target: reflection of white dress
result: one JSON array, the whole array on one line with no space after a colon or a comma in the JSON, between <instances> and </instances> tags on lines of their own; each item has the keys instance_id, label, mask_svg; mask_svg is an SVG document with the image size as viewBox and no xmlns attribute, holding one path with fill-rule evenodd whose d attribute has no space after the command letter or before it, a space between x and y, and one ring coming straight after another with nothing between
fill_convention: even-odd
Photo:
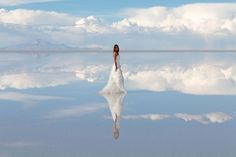
<instances>
[{"instance_id":1,"label":"reflection of white dress","mask_svg":"<svg viewBox=\"0 0 236 157\"><path fill-rule=\"evenodd\" d=\"M124 80L121 68L119 61L120 60L119 55L117 55L116 60L117 64L117 68L119 69L115 70L115 63L113 64L109 78L107 85L99 92L102 93L126 93L126 91L124 87Z\"/></svg>"},{"instance_id":2,"label":"reflection of white dress","mask_svg":"<svg viewBox=\"0 0 236 157\"><path fill-rule=\"evenodd\" d=\"M107 102L109 106L110 112L111 110L112 118L113 120L117 129L121 128L120 127L120 123L119 125L120 122L121 114L123 107L124 102L124 98L126 94L124 93L114 94L110 94L104 93L102 94L107 101Z\"/></svg>"}]
</instances>

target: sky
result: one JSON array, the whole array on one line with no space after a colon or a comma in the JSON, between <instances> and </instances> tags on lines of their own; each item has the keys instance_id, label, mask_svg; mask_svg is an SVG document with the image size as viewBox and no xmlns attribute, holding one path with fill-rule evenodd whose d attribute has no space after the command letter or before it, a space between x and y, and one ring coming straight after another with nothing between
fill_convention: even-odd
<instances>
[{"instance_id":1,"label":"sky","mask_svg":"<svg viewBox=\"0 0 236 157\"><path fill-rule=\"evenodd\" d=\"M136 1L132 0L119 0L121 1L112 0L106 1L108 0L86 0L88 1L82 0L38 0L34 1L30 0L11 0L7 2L2 1L1 5L5 3L4 7L10 9L24 8L25 9L37 9L51 11L51 10L56 11L70 13L77 15L85 15L89 16L92 13L100 14L107 13L111 13L116 12L126 8L139 8L157 6L175 7L178 6L191 3L225 3L229 2L232 3L236 1L232 0L201 0L203 1L195 0L151 0L147 1L137 0Z\"/></svg>"},{"instance_id":2,"label":"sky","mask_svg":"<svg viewBox=\"0 0 236 157\"><path fill-rule=\"evenodd\" d=\"M98 48L109 49L114 43L118 43L125 49L224 49L236 49L236 3L232 0L224 1L216 0L218 1L206 0L207 1L185 0L153 0L147 1L135 0L122 0L118 1L112 0L108 1L104 0L88 0L86 1L80 0L12 0L6 1L0 0L0 44L0 48L13 49L45 49L78 48Z\"/></svg>"},{"instance_id":3,"label":"sky","mask_svg":"<svg viewBox=\"0 0 236 157\"><path fill-rule=\"evenodd\" d=\"M105 84L109 76L113 61L111 54L61 53L36 53L0 53L0 115L2 119L0 123L1 128L0 157L23 156L30 154L34 156L67 156L84 155L91 156L91 151L102 156L109 156L122 153L127 154L145 156L143 148L150 152L157 152L162 156L190 156L207 150L208 156L226 155L235 156L235 120L236 66L234 53L121 53L121 65L128 94L124 100L109 98L117 101L119 106L123 106L121 135L119 143L113 143L112 136L112 114L114 110L108 108L110 104L98 92ZM93 48L111 49L114 43L118 43L121 49L219 49L223 50L236 49L236 2L228 1L164 0L39 0L0 0L0 49L26 50L39 49L48 49ZM93 141L102 141L103 145L99 144ZM132 145L131 151L128 145Z\"/></svg>"},{"instance_id":4,"label":"sky","mask_svg":"<svg viewBox=\"0 0 236 157\"><path fill-rule=\"evenodd\" d=\"M102 156L110 156L121 153L125 155L129 153L134 156L146 156L144 149L148 152L158 152L162 156L189 156L207 151L207 156L225 155L234 156L235 152L235 120L236 66L234 53L121 53L121 65L128 93L124 101L124 111L122 117L121 140L117 143L113 143L112 136L112 113L109 109L105 99L98 94L108 79L113 61L111 54L59 53L36 53L0 53L0 115L2 119L0 123L1 128L0 157L23 156L29 155L34 156L67 156L80 155L91 156L91 151ZM236 49L236 2L228 1L164 0L37 0L0 0L0 49L28 50L39 49L97 48L111 49L114 43L118 43L121 49L219 49L223 50ZM93 141L102 141L103 145L99 144ZM117 102L123 102L117 98Z\"/></svg>"}]
</instances>

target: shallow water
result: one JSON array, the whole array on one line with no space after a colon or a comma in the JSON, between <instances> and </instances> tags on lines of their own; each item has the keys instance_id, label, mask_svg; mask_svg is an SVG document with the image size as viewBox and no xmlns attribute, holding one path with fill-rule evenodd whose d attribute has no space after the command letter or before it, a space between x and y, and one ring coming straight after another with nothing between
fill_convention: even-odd
<instances>
[{"instance_id":1,"label":"shallow water","mask_svg":"<svg viewBox=\"0 0 236 157\"><path fill-rule=\"evenodd\" d=\"M0 140L0 157L24 157L28 156L39 157L76 157L80 156L85 157L113 157L120 156L139 157L143 156L152 157L156 156L171 157L219 157L223 156L234 157L236 153L235 147L236 143L236 103L236 63L236 54L230 53L121 53L121 64L125 79L125 83L128 93L123 97L116 95L106 98L97 93L106 84L112 63L111 53L37 53L33 53L0 53L0 60ZM118 140L113 137L114 124L112 113L120 114L118 134ZM111 107L111 103L116 106Z\"/></svg>"}]
</instances>

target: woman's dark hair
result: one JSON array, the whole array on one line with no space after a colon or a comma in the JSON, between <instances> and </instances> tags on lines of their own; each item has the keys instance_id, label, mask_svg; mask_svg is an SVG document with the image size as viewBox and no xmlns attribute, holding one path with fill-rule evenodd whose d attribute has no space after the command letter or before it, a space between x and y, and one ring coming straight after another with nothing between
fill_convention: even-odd
<instances>
[{"instance_id":1,"label":"woman's dark hair","mask_svg":"<svg viewBox=\"0 0 236 157\"><path fill-rule=\"evenodd\" d=\"M118 51L119 53L119 46L117 44L115 44L113 50L114 53L116 48L118 49L117 53Z\"/></svg>"}]
</instances>

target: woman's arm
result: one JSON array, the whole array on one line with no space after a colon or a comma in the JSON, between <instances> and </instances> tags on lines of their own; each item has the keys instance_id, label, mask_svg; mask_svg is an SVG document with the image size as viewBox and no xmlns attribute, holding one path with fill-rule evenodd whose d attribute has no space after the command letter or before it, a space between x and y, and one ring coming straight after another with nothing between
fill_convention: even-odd
<instances>
[{"instance_id":1,"label":"woman's arm","mask_svg":"<svg viewBox=\"0 0 236 157\"><path fill-rule=\"evenodd\" d=\"M116 72L118 68L117 63L117 58L116 60L117 56L117 53L115 51L114 56L114 60L115 66L115 70Z\"/></svg>"}]
</instances>

